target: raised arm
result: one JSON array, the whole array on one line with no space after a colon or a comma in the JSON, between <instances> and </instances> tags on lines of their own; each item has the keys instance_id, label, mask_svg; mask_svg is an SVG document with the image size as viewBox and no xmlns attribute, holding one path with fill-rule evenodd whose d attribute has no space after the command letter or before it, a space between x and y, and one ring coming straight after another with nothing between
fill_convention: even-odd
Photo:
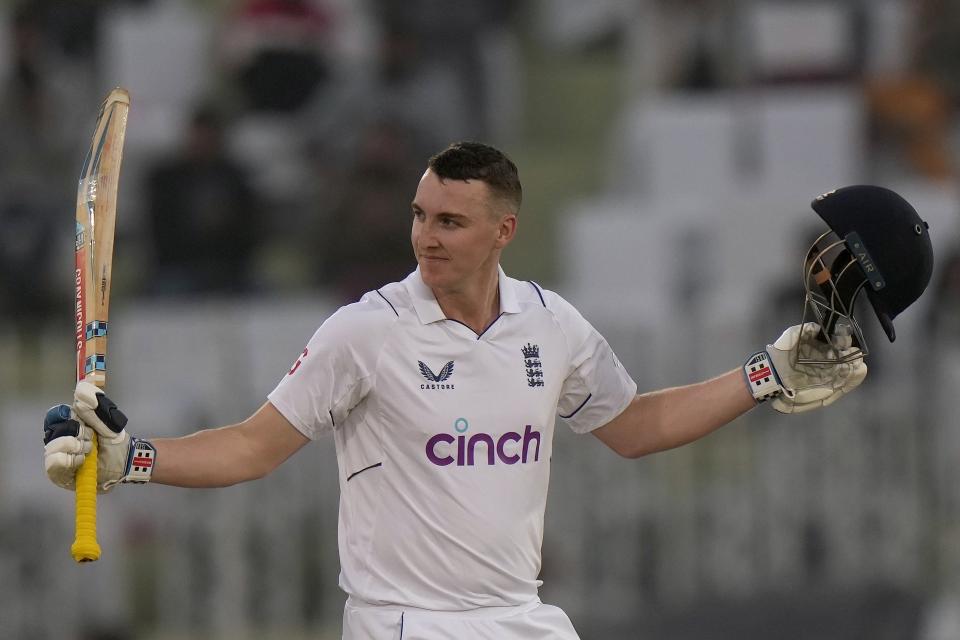
<instances>
[{"instance_id":1,"label":"raised arm","mask_svg":"<svg viewBox=\"0 0 960 640\"><path fill-rule=\"evenodd\" d=\"M273 405L267 402L256 412L241 423L214 429L202 430L187 436L176 438L159 438L150 440L156 450L156 461L151 482L182 487L223 487L266 476L308 442L308 438L293 427Z\"/></svg>"},{"instance_id":2,"label":"raised arm","mask_svg":"<svg viewBox=\"0 0 960 640\"><path fill-rule=\"evenodd\" d=\"M592 432L601 441L621 456L635 458L684 445L708 435L758 404L744 382L742 370L738 369L704 382L637 395L624 411L612 421Z\"/></svg>"},{"instance_id":3,"label":"raised arm","mask_svg":"<svg viewBox=\"0 0 960 640\"><path fill-rule=\"evenodd\" d=\"M92 385L82 382L77 385L73 406L60 405L49 410L44 422L45 466L48 475L55 484L69 489L73 487L75 473L90 449L92 429L98 434L100 447L98 459L98 489L107 491L117 484L129 482L151 482L177 486L202 488L223 487L265 476L307 443L308 438L295 429L271 403L266 403L252 416L240 423L220 428L202 430L186 437L146 440L131 436L126 431L127 418L110 399Z\"/></svg>"},{"instance_id":4,"label":"raised arm","mask_svg":"<svg viewBox=\"0 0 960 640\"><path fill-rule=\"evenodd\" d=\"M634 458L687 444L707 435L738 417L759 403L769 399L775 411L787 414L800 413L828 406L860 385L866 376L867 368L861 351L851 343L839 348L817 339L821 331L819 325L809 323L788 328L774 343L749 357L743 367L704 382L637 395L620 415L591 433L623 457ZM802 351L804 359L797 358Z\"/></svg>"}]
</instances>

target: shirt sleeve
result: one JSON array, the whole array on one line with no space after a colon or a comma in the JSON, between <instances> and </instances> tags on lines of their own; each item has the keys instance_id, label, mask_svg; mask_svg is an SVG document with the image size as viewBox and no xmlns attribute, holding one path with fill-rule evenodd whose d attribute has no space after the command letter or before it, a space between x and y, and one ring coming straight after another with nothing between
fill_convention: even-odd
<instances>
[{"instance_id":1,"label":"shirt sleeve","mask_svg":"<svg viewBox=\"0 0 960 640\"><path fill-rule=\"evenodd\" d=\"M577 433L587 433L611 421L626 409L636 394L637 385L622 365L605 339L572 305L554 294L551 306L567 340L570 351L568 374L563 383L558 404L558 415Z\"/></svg>"},{"instance_id":2,"label":"shirt sleeve","mask_svg":"<svg viewBox=\"0 0 960 640\"><path fill-rule=\"evenodd\" d=\"M373 300L366 297L358 303L341 308L321 325L311 338L300 356L274 390L268 395L268 399L291 424L310 439L316 439L343 424L351 410L364 400L371 388L378 354L383 343L385 315Z\"/></svg>"}]
</instances>

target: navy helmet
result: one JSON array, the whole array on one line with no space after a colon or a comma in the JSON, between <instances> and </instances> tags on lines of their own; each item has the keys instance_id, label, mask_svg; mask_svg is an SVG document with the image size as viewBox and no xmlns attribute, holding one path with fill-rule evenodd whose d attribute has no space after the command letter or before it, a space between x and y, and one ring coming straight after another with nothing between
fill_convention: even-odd
<instances>
[{"instance_id":1,"label":"navy helmet","mask_svg":"<svg viewBox=\"0 0 960 640\"><path fill-rule=\"evenodd\" d=\"M896 340L893 319L919 298L929 284L933 268L933 255L928 225L905 199L890 189L869 185L856 185L840 188L817 197L810 205L835 235L835 241L828 246L837 249L826 264L823 260L826 251L817 252L815 244L807 258L808 271L828 302L832 317L852 317L853 302L861 289L866 289L868 298L889 340ZM818 266L809 268L815 262Z\"/></svg>"}]
</instances>

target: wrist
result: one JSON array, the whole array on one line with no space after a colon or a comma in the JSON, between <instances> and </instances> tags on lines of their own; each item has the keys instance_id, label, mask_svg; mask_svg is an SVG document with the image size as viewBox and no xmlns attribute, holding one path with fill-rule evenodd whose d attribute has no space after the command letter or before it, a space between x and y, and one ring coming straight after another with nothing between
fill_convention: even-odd
<instances>
[{"instance_id":1,"label":"wrist","mask_svg":"<svg viewBox=\"0 0 960 640\"><path fill-rule=\"evenodd\" d=\"M753 354L749 357L743 367L744 379L750 391L757 403L761 403L782 393L783 387L768 353L764 350Z\"/></svg>"},{"instance_id":2,"label":"wrist","mask_svg":"<svg viewBox=\"0 0 960 640\"><path fill-rule=\"evenodd\" d=\"M120 480L121 483L137 483L141 484L149 482L152 476L156 457L156 449L148 440L132 437L125 470L123 476Z\"/></svg>"},{"instance_id":3,"label":"wrist","mask_svg":"<svg viewBox=\"0 0 960 640\"><path fill-rule=\"evenodd\" d=\"M149 441L129 436L124 431L125 449L125 454L118 451L109 456L104 454L102 463L106 472L106 480L101 487L103 491L109 491L119 484L133 483L142 484L150 482L157 454L155 448Z\"/></svg>"}]
</instances>

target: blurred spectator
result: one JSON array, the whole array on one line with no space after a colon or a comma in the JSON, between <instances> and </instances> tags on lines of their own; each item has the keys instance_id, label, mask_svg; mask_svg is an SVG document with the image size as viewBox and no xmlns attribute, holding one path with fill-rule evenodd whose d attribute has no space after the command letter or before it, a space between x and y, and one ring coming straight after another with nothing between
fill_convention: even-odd
<instances>
[{"instance_id":1,"label":"blurred spectator","mask_svg":"<svg viewBox=\"0 0 960 640\"><path fill-rule=\"evenodd\" d=\"M659 54L662 58L662 71L666 85L683 90L715 90L730 86L736 79L733 72L733 64L739 51L736 41L731 42L735 27L734 17L737 8L734 4L711 2L707 0L686 0L665 2L661 0L656 6L663 42Z\"/></svg>"},{"instance_id":2,"label":"blurred spectator","mask_svg":"<svg viewBox=\"0 0 960 640\"><path fill-rule=\"evenodd\" d=\"M340 186L340 192L320 194L323 202L331 202L327 216L321 215L317 220L319 227L312 235L317 241L315 253L319 285L335 291L345 301L355 301L364 293L386 282L400 280L416 267L409 239L411 220L410 205L415 187L423 170L423 154L417 147L409 130L395 121L380 121L363 132L356 162L336 181Z\"/></svg>"},{"instance_id":3,"label":"blurred spectator","mask_svg":"<svg viewBox=\"0 0 960 640\"><path fill-rule=\"evenodd\" d=\"M43 10L49 36L63 55L72 58L80 58L92 62L96 54L102 31L99 27L102 11L109 5L99 0L32 0L30 4ZM143 4L151 0L114 0L111 5L128 4Z\"/></svg>"},{"instance_id":4,"label":"blurred spectator","mask_svg":"<svg viewBox=\"0 0 960 640\"><path fill-rule=\"evenodd\" d=\"M925 177L944 181L955 175L956 167L949 144L949 139L960 94L960 83L957 73L960 68L960 8L957 3L944 0L925 0L907 5L912 13L912 34L908 39L911 59L903 72L868 79L866 95L873 121L875 139L880 143L891 143L902 155L906 165Z\"/></svg>"},{"instance_id":5,"label":"blurred spectator","mask_svg":"<svg viewBox=\"0 0 960 640\"><path fill-rule=\"evenodd\" d=\"M72 150L71 140L79 139L77 135L70 136L62 118L69 102L58 90L55 69L57 62L51 59L49 44L43 21L43 14L28 4L17 8L12 19L10 45L10 64L0 92L0 122L4 143L4 152L0 160L0 171L6 181L29 180L43 180L66 175L68 152ZM56 189L60 184L64 194L69 194L73 187L61 179L46 187Z\"/></svg>"},{"instance_id":6,"label":"blurred spectator","mask_svg":"<svg viewBox=\"0 0 960 640\"><path fill-rule=\"evenodd\" d=\"M252 264L262 239L259 229L258 196L242 167L226 154L224 143L224 124L219 113L202 106L193 115L182 150L148 170L146 181L147 208L154 262L147 291L161 294L204 293L243 293L253 288Z\"/></svg>"},{"instance_id":7,"label":"blurred spectator","mask_svg":"<svg viewBox=\"0 0 960 640\"><path fill-rule=\"evenodd\" d=\"M292 112L307 104L316 91L328 78L330 74L327 49L332 22L330 12L323 6L311 0L246 0L226 27L224 42L228 74L239 93L242 105L247 109L258 112Z\"/></svg>"},{"instance_id":8,"label":"blurred spectator","mask_svg":"<svg viewBox=\"0 0 960 640\"><path fill-rule=\"evenodd\" d=\"M482 139L488 136L489 75L484 60L484 48L491 33L505 26L517 5L506 0L411 0L399 3L388 0L378 0L375 4L382 23L383 35L381 50L381 94L376 103L389 111L389 115L400 118L413 126L425 145L431 148L443 148L454 139Z\"/></svg>"},{"instance_id":9,"label":"blurred spectator","mask_svg":"<svg viewBox=\"0 0 960 640\"><path fill-rule=\"evenodd\" d=\"M919 73L929 78L938 85L953 107L960 101L960 5L952 0L922 0L918 2L907 4L915 11L915 33L914 40L915 62Z\"/></svg>"},{"instance_id":10,"label":"blurred spectator","mask_svg":"<svg viewBox=\"0 0 960 640\"><path fill-rule=\"evenodd\" d=\"M68 261L58 262L57 257L67 257L67 243L72 236L71 211L73 207L76 176L68 171L71 138L63 127L63 103L58 99L48 67L48 44L41 13L32 5L26 4L16 9L12 17L10 47L10 67L0 89L0 138L5 142L0 158L0 224L4 230L0 244L0 267L5 275L0 281L0 295L6 301L16 301L16 325L25 330L32 329L56 307L57 282L62 282L66 293ZM64 239L64 247L52 246L56 238ZM79 173L81 157L77 157L76 169Z\"/></svg>"},{"instance_id":11,"label":"blurred spectator","mask_svg":"<svg viewBox=\"0 0 960 640\"><path fill-rule=\"evenodd\" d=\"M905 164L926 177L939 180L947 179L953 175L954 169L948 142L948 132L952 124L952 106L940 85L921 75L914 75L902 78L882 78L867 82L866 95L872 118L875 138L881 142L891 142L902 150Z\"/></svg>"},{"instance_id":12,"label":"blurred spectator","mask_svg":"<svg viewBox=\"0 0 960 640\"><path fill-rule=\"evenodd\" d=\"M0 280L0 299L4 300L3 308L10 316L4 328L12 327L25 334L37 329L60 304L65 314L68 309L69 293L64 287L58 299L58 278L65 286L69 281L68 263L53 259L57 256L66 256L66 246L54 247L50 239L64 234L57 233L55 218L60 214L62 226L70 226L69 206L58 207L56 202L33 194L26 189L19 189L0 195L0 226L4 230L0 238L0 270L4 275ZM37 184L33 188L42 195L43 185ZM65 267L61 273L58 269L59 265Z\"/></svg>"},{"instance_id":13,"label":"blurred spectator","mask_svg":"<svg viewBox=\"0 0 960 640\"><path fill-rule=\"evenodd\" d=\"M928 326L927 339L933 344L942 344L946 342L953 344L960 344L960 246L955 246L940 262L938 269L940 274L936 281L936 286L931 292L932 298L928 316Z\"/></svg>"}]
</instances>

